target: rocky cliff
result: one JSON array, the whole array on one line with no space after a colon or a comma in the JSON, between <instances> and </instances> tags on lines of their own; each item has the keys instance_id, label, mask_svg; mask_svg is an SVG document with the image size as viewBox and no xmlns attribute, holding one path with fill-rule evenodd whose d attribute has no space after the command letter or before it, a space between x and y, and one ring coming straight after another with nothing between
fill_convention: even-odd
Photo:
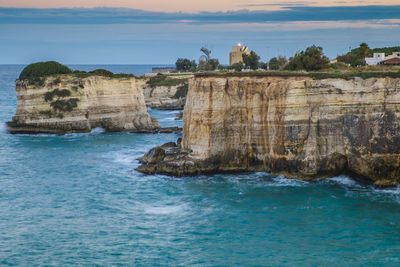
<instances>
[{"instance_id":1,"label":"rocky cliff","mask_svg":"<svg viewBox=\"0 0 400 267\"><path fill-rule=\"evenodd\" d=\"M144 98L141 88L137 85L135 77L128 77L114 78L95 75L84 78L79 78L74 75L55 75L33 80L16 80L17 102L16 112L12 122L7 123L11 133L54 133L87 132L96 127L101 127L109 131L152 132L159 128L157 120L151 118L146 109Z\"/></svg>"},{"instance_id":2,"label":"rocky cliff","mask_svg":"<svg viewBox=\"0 0 400 267\"><path fill-rule=\"evenodd\" d=\"M392 78L383 78L324 79L318 80L307 77L240 77L207 76L194 78L190 82L189 91L184 112L184 119L182 147L163 150L159 147L152 150L141 160L143 164L137 170L147 173L160 173L172 175L191 175L210 172L265 171L277 174L284 174L288 177L310 180L345 173L373 182L379 187L398 185L400 181L400 79Z\"/></svg>"},{"instance_id":3,"label":"rocky cliff","mask_svg":"<svg viewBox=\"0 0 400 267\"><path fill-rule=\"evenodd\" d=\"M165 76L167 81L172 79L179 82L176 84L169 84L164 82L149 84L149 78L145 78L138 80L138 83L142 89L145 98L146 106L154 109L167 110L183 110L186 100L186 93L180 94L181 90L185 91L185 86L187 90L188 79L192 78L192 75L181 75L183 76L175 75L172 76L162 75ZM179 83L180 79L183 82Z\"/></svg>"}]
</instances>

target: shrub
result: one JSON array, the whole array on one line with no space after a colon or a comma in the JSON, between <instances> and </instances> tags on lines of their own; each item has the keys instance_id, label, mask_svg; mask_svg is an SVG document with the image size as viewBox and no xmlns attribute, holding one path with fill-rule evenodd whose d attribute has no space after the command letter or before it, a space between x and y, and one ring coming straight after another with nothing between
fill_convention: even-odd
<instances>
[{"instance_id":1,"label":"shrub","mask_svg":"<svg viewBox=\"0 0 400 267\"><path fill-rule=\"evenodd\" d=\"M54 61L49 61L47 62L40 62L31 64L24 68L21 73L19 77L19 79L27 79L32 78L43 77L48 75L61 74L65 74L73 72L66 66Z\"/></svg>"},{"instance_id":2,"label":"shrub","mask_svg":"<svg viewBox=\"0 0 400 267\"><path fill-rule=\"evenodd\" d=\"M97 69L93 71L90 71L90 73L102 76L105 76L110 77L114 75L114 73L110 71L103 69Z\"/></svg>"},{"instance_id":3,"label":"shrub","mask_svg":"<svg viewBox=\"0 0 400 267\"><path fill-rule=\"evenodd\" d=\"M77 102L80 100L77 98L70 98L72 99L64 100L57 100L51 103L50 106L56 111L65 112L69 112L73 110L73 108L77 107Z\"/></svg>"},{"instance_id":4,"label":"shrub","mask_svg":"<svg viewBox=\"0 0 400 267\"><path fill-rule=\"evenodd\" d=\"M176 61L175 66L176 64L176 70L185 72L190 71L192 71L196 69L197 65L195 61L193 59L192 61L188 59L184 58L180 58Z\"/></svg>"},{"instance_id":5,"label":"shrub","mask_svg":"<svg viewBox=\"0 0 400 267\"><path fill-rule=\"evenodd\" d=\"M189 85L187 83L178 87L176 92L172 98L178 99L184 97L186 97L188 92L188 87Z\"/></svg>"},{"instance_id":6,"label":"shrub","mask_svg":"<svg viewBox=\"0 0 400 267\"><path fill-rule=\"evenodd\" d=\"M56 78L53 83L56 85L60 84L61 83L61 79L60 78Z\"/></svg>"},{"instance_id":7,"label":"shrub","mask_svg":"<svg viewBox=\"0 0 400 267\"><path fill-rule=\"evenodd\" d=\"M51 117L52 113L52 111L51 110L47 110L45 111L40 111L39 113L42 115L49 117Z\"/></svg>"},{"instance_id":8,"label":"shrub","mask_svg":"<svg viewBox=\"0 0 400 267\"><path fill-rule=\"evenodd\" d=\"M152 88L154 88L158 86L174 86L186 83L188 79L186 78L169 78L165 75L159 73L155 76L151 77L147 82L148 85Z\"/></svg>"},{"instance_id":9,"label":"shrub","mask_svg":"<svg viewBox=\"0 0 400 267\"><path fill-rule=\"evenodd\" d=\"M239 63L236 63L228 67L228 69L233 69L238 72L239 72L244 68L244 64L241 62L237 62Z\"/></svg>"},{"instance_id":10,"label":"shrub","mask_svg":"<svg viewBox=\"0 0 400 267\"><path fill-rule=\"evenodd\" d=\"M242 56L244 65L249 68L253 70L254 70L258 69L259 65L259 63L260 57L253 51L252 51L248 54L243 54Z\"/></svg>"},{"instance_id":11,"label":"shrub","mask_svg":"<svg viewBox=\"0 0 400 267\"><path fill-rule=\"evenodd\" d=\"M54 91L46 92L44 98L46 102L52 101L55 96L60 97L67 97L71 95L71 92L69 90L65 89L61 90L57 89L52 90Z\"/></svg>"},{"instance_id":12,"label":"shrub","mask_svg":"<svg viewBox=\"0 0 400 267\"><path fill-rule=\"evenodd\" d=\"M44 80L42 78L38 77L32 77L28 78L28 81L30 85L36 85L43 86L44 84Z\"/></svg>"}]
</instances>

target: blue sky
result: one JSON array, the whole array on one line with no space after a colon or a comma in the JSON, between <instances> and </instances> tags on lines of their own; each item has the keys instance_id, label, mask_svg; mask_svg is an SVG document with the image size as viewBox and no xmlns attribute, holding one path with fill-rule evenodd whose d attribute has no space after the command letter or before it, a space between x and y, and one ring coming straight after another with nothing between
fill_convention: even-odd
<instances>
[{"instance_id":1,"label":"blue sky","mask_svg":"<svg viewBox=\"0 0 400 267\"><path fill-rule=\"evenodd\" d=\"M173 64L178 57L185 57L196 59L201 55L200 48L206 44L212 51L212 56L218 58L221 63L227 63L230 47L238 42L248 45L251 50L255 50L264 60L277 55L291 56L297 51L314 44L323 46L326 54L330 57L343 53L365 41L372 47L379 47L400 45L400 5L398 6L365 6L343 7L290 6L274 10L242 10L222 12L202 12L194 13L176 12L170 13L121 8L70 8L54 9L0 8L0 64L25 63L46 60L55 60L68 64Z\"/></svg>"}]
</instances>

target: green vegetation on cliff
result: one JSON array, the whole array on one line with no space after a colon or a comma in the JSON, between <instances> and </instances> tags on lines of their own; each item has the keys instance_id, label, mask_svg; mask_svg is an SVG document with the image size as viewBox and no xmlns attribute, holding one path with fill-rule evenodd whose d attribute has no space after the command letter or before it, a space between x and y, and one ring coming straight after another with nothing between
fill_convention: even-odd
<instances>
[{"instance_id":1,"label":"green vegetation on cliff","mask_svg":"<svg viewBox=\"0 0 400 267\"><path fill-rule=\"evenodd\" d=\"M186 97L187 96L188 90L189 85L187 83L178 87L176 92L172 98L177 99L184 97Z\"/></svg>"},{"instance_id":2,"label":"green vegetation on cliff","mask_svg":"<svg viewBox=\"0 0 400 267\"><path fill-rule=\"evenodd\" d=\"M154 88L160 86L175 86L184 84L188 82L188 79L186 78L170 78L167 76L159 73L155 76L151 77L147 82L147 86L148 85L152 88Z\"/></svg>"},{"instance_id":3,"label":"green vegetation on cliff","mask_svg":"<svg viewBox=\"0 0 400 267\"><path fill-rule=\"evenodd\" d=\"M45 76L65 74L72 75L79 78L84 78L92 76L101 76L113 78L129 78L135 76L132 74L123 74L125 73L114 74L113 72L103 69L98 69L89 72L85 71L78 71L80 70L73 71L68 67L52 60L47 62L40 62L31 64L24 68L21 73L19 77L20 80L28 79L30 84L36 84L42 86L45 82L40 78ZM59 78L54 81L55 85L62 81Z\"/></svg>"},{"instance_id":4,"label":"green vegetation on cliff","mask_svg":"<svg viewBox=\"0 0 400 267\"><path fill-rule=\"evenodd\" d=\"M69 90L65 89L60 90L58 89L54 89L53 91L47 92L45 94L44 98L46 102L52 101L55 96L60 97L67 97L71 95L71 92Z\"/></svg>"},{"instance_id":5,"label":"green vegetation on cliff","mask_svg":"<svg viewBox=\"0 0 400 267\"><path fill-rule=\"evenodd\" d=\"M375 78L400 78L400 72L389 72L391 71L383 72L369 72L365 71L343 72L310 72L288 71L253 71L249 72L212 72L196 73L194 77L209 77L213 76L232 77L309 77L317 80L334 78L338 79L342 79L349 80L357 77L362 79Z\"/></svg>"},{"instance_id":6,"label":"green vegetation on cliff","mask_svg":"<svg viewBox=\"0 0 400 267\"><path fill-rule=\"evenodd\" d=\"M126 74L122 73L114 74L113 72L103 69L97 69L89 72L85 71L75 71L71 74L74 75L76 77L80 78L84 78L92 76L101 76L113 78L130 78L135 76L132 74Z\"/></svg>"},{"instance_id":7,"label":"green vegetation on cliff","mask_svg":"<svg viewBox=\"0 0 400 267\"><path fill-rule=\"evenodd\" d=\"M72 72L71 69L66 66L54 61L49 61L47 62L40 62L31 64L24 68L21 73L19 77L19 79L32 79L45 76L57 74L67 74Z\"/></svg>"},{"instance_id":8,"label":"green vegetation on cliff","mask_svg":"<svg viewBox=\"0 0 400 267\"><path fill-rule=\"evenodd\" d=\"M294 57L290 58L289 62L284 69L288 70L298 70L315 71L323 69L327 67L329 63L329 59L324 55L322 47L318 47L314 45L309 47L304 51L297 53Z\"/></svg>"},{"instance_id":9,"label":"green vegetation on cliff","mask_svg":"<svg viewBox=\"0 0 400 267\"><path fill-rule=\"evenodd\" d=\"M79 100L78 98L71 98L67 100L58 100L54 101L49 105L56 111L65 112L69 112L73 110L73 108L77 107L77 104Z\"/></svg>"}]
</instances>

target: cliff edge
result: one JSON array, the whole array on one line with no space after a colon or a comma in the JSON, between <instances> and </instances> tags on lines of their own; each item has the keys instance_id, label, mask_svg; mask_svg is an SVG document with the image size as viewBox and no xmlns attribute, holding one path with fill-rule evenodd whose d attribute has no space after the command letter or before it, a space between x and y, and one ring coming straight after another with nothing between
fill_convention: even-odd
<instances>
[{"instance_id":1,"label":"cliff edge","mask_svg":"<svg viewBox=\"0 0 400 267\"><path fill-rule=\"evenodd\" d=\"M32 79L22 79L16 81L17 101L16 113L11 122L7 122L10 133L57 133L88 132L97 127L101 127L108 131L151 132L157 131L159 127L157 120L150 117L147 111L143 94L134 77L109 77L98 75L88 75L88 77L81 77L71 74L61 74Z\"/></svg>"},{"instance_id":2,"label":"cliff edge","mask_svg":"<svg viewBox=\"0 0 400 267\"><path fill-rule=\"evenodd\" d=\"M203 173L253 171L266 171L276 174L283 174L288 177L310 180L346 173L372 182L378 187L394 186L400 184L400 78L360 78L342 79L338 78L316 79L306 76L280 76L260 77L244 76L239 77L231 76L211 76L196 77L190 81L189 90L183 118L183 138L181 146L166 149L156 147L141 159L142 164L137 170L146 173L157 173L171 175L194 175Z\"/></svg>"}]
</instances>

